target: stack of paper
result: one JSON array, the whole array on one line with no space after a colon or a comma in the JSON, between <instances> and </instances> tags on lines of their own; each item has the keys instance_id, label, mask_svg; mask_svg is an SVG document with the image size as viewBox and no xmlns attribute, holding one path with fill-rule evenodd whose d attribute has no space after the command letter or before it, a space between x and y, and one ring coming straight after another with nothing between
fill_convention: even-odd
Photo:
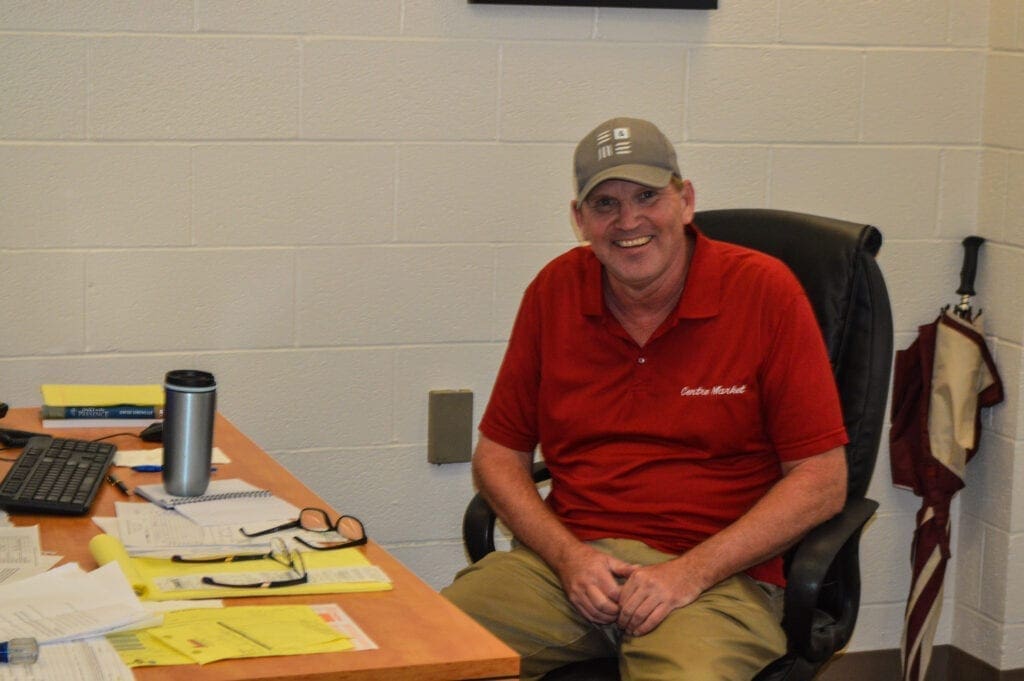
<instances>
[{"instance_id":1,"label":"stack of paper","mask_svg":"<svg viewBox=\"0 0 1024 681\"><path fill-rule=\"evenodd\" d=\"M249 538L242 534L237 525L206 526L197 524L172 509L167 509L151 504L116 502L116 529L104 528L119 539L130 555L148 555L169 557L176 554L187 555L225 553L234 553L269 549L269 539L265 537Z\"/></svg>"},{"instance_id":2,"label":"stack of paper","mask_svg":"<svg viewBox=\"0 0 1024 681\"><path fill-rule=\"evenodd\" d=\"M309 605L257 606L175 611L167 614L162 625L137 632L138 640L151 650L164 646L180 658L172 664L197 662L203 664L224 659L346 651L354 648L351 640L324 622ZM128 664L138 666L152 662L135 656Z\"/></svg>"},{"instance_id":3,"label":"stack of paper","mask_svg":"<svg viewBox=\"0 0 1024 681\"><path fill-rule=\"evenodd\" d=\"M56 679L64 681L136 681L132 671L120 658L118 653L106 638L98 637L43 646L39 652L39 658L36 663L28 665L4 665L0 672L0 679L7 681L52 681Z\"/></svg>"},{"instance_id":4,"label":"stack of paper","mask_svg":"<svg viewBox=\"0 0 1024 681\"><path fill-rule=\"evenodd\" d=\"M213 660L373 649L378 647L336 603L295 606L245 606L213 611L179 608L166 618L162 626L138 631L114 633L107 637L118 651L123 662L130 667L174 665L209 662ZM210 623L216 623L216 628L211 631Z\"/></svg>"},{"instance_id":5,"label":"stack of paper","mask_svg":"<svg viewBox=\"0 0 1024 681\"><path fill-rule=\"evenodd\" d=\"M336 532L312 532L297 526L300 509L239 479L213 481L206 494L200 497L176 497L168 495L161 484L139 486L135 492L155 503L147 504L116 502L116 527L111 527L108 519L94 519L107 533L93 538L89 548L99 564L118 563L137 594L147 600L221 598L268 595L262 587L223 586L227 584L262 584L281 580L284 572L290 580L302 576L303 582L274 588L275 595L387 590L392 588L389 577L355 548L315 552L297 541L298 536L310 542L344 542ZM299 568L282 564L270 554L272 540L279 540L302 554ZM242 529L280 528L275 532L251 538L243 533ZM261 556L250 560L229 559L237 555ZM201 560L183 561L172 559L178 555Z\"/></svg>"},{"instance_id":6,"label":"stack of paper","mask_svg":"<svg viewBox=\"0 0 1024 681\"><path fill-rule=\"evenodd\" d=\"M131 555L117 539L102 533L90 541L89 548L99 565L117 562L139 597L148 601L181 600L271 595L267 589L226 587L203 583L203 577L212 577L221 582L256 583L281 579L286 568L272 560L209 562L179 562L152 555ZM363 553L357 550L344 549L335 551L304 551L302 555L308 582L272 589L272 595L286 595L378 591L392 589L391 580L380 568L369 563ZM252 547L243 550L208 551L201 554L206 557L261 552Z\"/></svg>"},{"instance_id":7,"label":"stack of paper","mask_svg":"<svg viewBox=\"0 0 1024 681\"><path fill-rule=\"evenodd\" d=\"M100 635L131 623L145 621L148 616L121 570L115 565L103 566L90 573L83 572L77 564L69 563L44 573L0 587L0 640L6 641L18 637L34 637L41 644L76 640Z\"/></svg>"},{"instance_id":8,"label":"stack of paper","mask_svg":"<svg viewBox=\"0 0 1024 681\"><path fill-rule=\"evenodd\" d=\"M38 526L24 527L12 527L0 525L0 584L19 580L47 571L60 560L61 556L41 553Z\"/></svg>"},{"instance_id":9,"label":"stack of paper","mask_svg":"<svg viewBox=\"0 0 1024 681\"><path fill-rule=\"evenodd\" d=\"M189 556L268 551L271 536L247 537L241 531L242 526L275 526L294 521L299 515L299 508L238 478L212 481L205 495L196 497L177 497L167 494L162 484L157 483L135 487L136 494L153 502L149 504L115 502L116 524L107 519L93 518L105 531L118 538L130 556L168 557L179 554Z\"/></svg>"}]
</instances>

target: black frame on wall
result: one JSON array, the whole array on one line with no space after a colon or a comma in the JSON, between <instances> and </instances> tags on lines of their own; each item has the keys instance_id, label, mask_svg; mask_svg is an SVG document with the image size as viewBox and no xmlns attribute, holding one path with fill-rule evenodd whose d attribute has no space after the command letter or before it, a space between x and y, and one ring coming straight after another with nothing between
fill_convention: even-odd
<instances>
[{"instance_id":1,"label":"black frame on wall","mask_svg":"<svg viewBox=\"0 0 1024 681\"><path fill-rule=\"evenodd\" d=\"M494 4L556 6L601 7L641 8L674 9L717 9L718 0L576 0L469 0L469 4Z\"/></svg>"}]
</instances>

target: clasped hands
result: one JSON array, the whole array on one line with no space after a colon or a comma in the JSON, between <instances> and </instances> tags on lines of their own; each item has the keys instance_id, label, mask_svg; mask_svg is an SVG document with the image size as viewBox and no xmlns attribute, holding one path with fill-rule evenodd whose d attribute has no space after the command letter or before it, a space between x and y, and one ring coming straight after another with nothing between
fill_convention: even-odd
<instances>
[{"instance_id":1,"label":"clasped hands","mask_svg":"<svg viewBox=\"0 0 1024 681\"><path fill-rule=\"evenodd\" d=\"M647 566L628 563L584 544L574 547L571 555L557 568L561 581L569 600L585 618L597 624L615 624L627 635L641 636L654 630L669 613L694 601L704 590L695 580L680 558L663 563Z\"/></svg>"}]
</instances>

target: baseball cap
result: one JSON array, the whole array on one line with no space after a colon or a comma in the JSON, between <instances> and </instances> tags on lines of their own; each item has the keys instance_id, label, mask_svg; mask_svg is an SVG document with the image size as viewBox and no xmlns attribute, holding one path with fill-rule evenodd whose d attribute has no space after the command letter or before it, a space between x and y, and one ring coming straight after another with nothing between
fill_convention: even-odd
<instances>
[{"instance_id":1,"label":"baseball cap","mask_svg":"<svg viewBox=\"0 0 1024 681\"><path fill-rule=\"evenodd\" d=\"M574 156L574 176L578 202L582 202L594 187L606 180L617 179L626 180L650 187L661 188L669 184L673 175L681 177L674 148L671 143L655 125L645 120L625 117L617 117L600 124L584 137L577 145Z\"/></svg>"}]
</instances>

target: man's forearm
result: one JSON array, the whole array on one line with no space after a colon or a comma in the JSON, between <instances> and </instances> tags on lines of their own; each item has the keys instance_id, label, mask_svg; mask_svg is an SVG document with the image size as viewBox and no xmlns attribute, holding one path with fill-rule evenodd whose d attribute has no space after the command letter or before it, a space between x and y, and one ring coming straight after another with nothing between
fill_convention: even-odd
<instances>
[{"instance_id":1,"label":"man's forearm","mask_svg":"<svg viewBox=\"0 0 1024 681\"><path fill-rule=\"evenodd\" d=\"M811 529L840 511L846 496L846 471L845 456L842 447L806 460L793 467L765 496L742 517L683 556L689 568L697 570L706 589L723 580L782 553Z\"/></svg>"},{"instance_id":2,"label":"man's forearm","mask_svg":"<svg viewBox=\"0 0 1024 681\"><path fill-rule=\"evenodd\" d=\"M619 615L620 580L632 574L633 566L593 548L577 539L561 522L542 499L533 481L530 468L533 455L504 448L482 436L474 458L474 476L481 492L520 542L538 554L559 577L568 600L587 619L598 624L611 624Z\"/></svg>"},{"instance_id":3,"label":"man's forearm","mask_svg":"<svg viewBox=\"0 0 1024 681\"><path fill-rule=\"evenodd\" d=\"M566 553L581 544L565 527L542 499L533 481L530 468L532 460L532 454L512 450L498 444L481 435L473 460L474 479L480 492L498 516L509 528L518 541L532 549L557 571L566 558Z\"/></svg>"},{"instance_id":4,"label":"man's forearm","mask_svg":"<svg viewBox=\"0 0 1024 681\"><path fill-rule=\"evenodd\" d=\"M845 498L846 476L844 452L840 448L809 459L784 466L784 477L756 504L738 520L680 556L668 562L637 569L623 585L619 627L636 635L643 635L656 628L671 610L687 606L716 584L751 567L780 554L810 529L838 512Z\"/></svg>"}]
</instances>

